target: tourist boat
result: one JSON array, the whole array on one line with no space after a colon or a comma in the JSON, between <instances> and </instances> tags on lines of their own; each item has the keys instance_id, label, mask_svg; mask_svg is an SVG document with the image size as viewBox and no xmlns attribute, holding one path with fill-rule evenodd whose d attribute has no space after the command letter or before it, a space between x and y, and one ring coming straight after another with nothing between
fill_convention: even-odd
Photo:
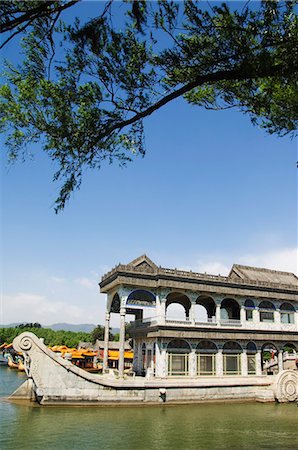
<instances>
[{"instance_id":1,"label":"tourist boat","mask_svg":"<svg viewBox=\"0 0 298 450\"><path fill-rule=\"evenodd\" d=\"M8 367L12 368L13 369L18 369L18 363L14 362L14 361L11 355L8 355L7 361Z\"/></svg>"},{"instance_id":2,"label":"tourist boat","mask_svg":"<svg viewBox=\"0 0 298 450\"><path fill-rule=\"evenodd\" d=\"M7 360L3 354L0 354L0 365L7 365L8 361Z\"/></svg>"},{"instance_id":3,"label":"tourist boat","mask_svg":"<svg viewBox=\"0 0 298 450\"><path fill-rule=\"evenodd\" d=\"M18 370L22 372L26 371L25 370L25 366L24 363L20 357L18 360L17 366L18 364Z\"/></svg>"},{"instance_id":4,"label":"tourist boat","mask_svg":"<svg viewBox=\"0 0 298 450\"><path fill-rule=\"evenodd\" d=\"M29 377L28 383L22 390L42 404L56 404L68 402L72 404L95 403L103 404L128 403L132 404L173 403L228 400L274 402L298 401L298 370L293 367L298 354L298 278L291 273L234 264L228 276L211 275L182 270L162 268L144 255L125 265L119 265L103 276L100 285L101 294L107 294L103 364L103 375L91 374L51 352L34 334L26 332L14 339L14 348L26 355L26 371ZM117 371L109 369L109 333L111 313L120 314L120 333L118 363ZM127 315L134 315L136 320L131 323L130 331L133 341L133 378L125 375L125 324ZM181 317L171 317L171 312L181 310ZM21 395L19 390L14 396ZM267 370L268 357L270 362Z\"/></svg>"}]
</instances>

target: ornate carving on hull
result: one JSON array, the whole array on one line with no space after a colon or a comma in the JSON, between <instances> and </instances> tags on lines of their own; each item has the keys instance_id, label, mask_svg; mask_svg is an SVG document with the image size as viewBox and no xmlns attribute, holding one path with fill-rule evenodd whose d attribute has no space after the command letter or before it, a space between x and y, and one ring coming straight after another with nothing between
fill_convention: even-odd
<instances>
[{"instance_id":1,"label":"ornate carving on hull","mask_svg":"<svg viewBox=\"0 0 298 450\"><path fill-rule=\"evenodd\" d=\"M275 388L275 395L276 399L280 402L293 402L298 400L298 375L297 371L293 370L288 370L280 373L277 378Z\"/></svg>"},{"instance_id":2,"label":"ornate carving on hull","mask_svg":"<svg viewBox=\"0 0 298 450\"><path fill-rule=\"evenodd\" d=\"M28 351L31 349L33 342L31 336L27 335L25 335L21 337L18 342L18 351L25 352L23 351Z\"/></svg>"}]
</instances>

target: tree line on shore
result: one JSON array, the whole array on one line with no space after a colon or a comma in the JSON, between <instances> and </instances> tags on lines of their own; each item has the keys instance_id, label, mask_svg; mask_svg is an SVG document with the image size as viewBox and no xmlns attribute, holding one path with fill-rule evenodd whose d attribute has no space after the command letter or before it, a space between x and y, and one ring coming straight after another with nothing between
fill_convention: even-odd
<instances>
[{"instance_id":1,"label":"tree line on shore","mask_svg":"<svg viewBox=\"0 0 298 450\"><path fill-rule=\"evenodd\" d=\"M104 338L104 327L100 325L96 326L90 333L84 332L77 332L61 330L53 330L49 328L44 328L38 323L23 323L25 324L20 324L14 327L4 328L0 328L0 345L4 343L11 343L13 339L23 332L30 331L40 338L44 338L44 342L46 346L65 345L69 347L77 347L80 341L95 343L96 339L103 340ZM115 341L119 340L119 333L113 334L110 332L109 338L111 341Z\"/></svg>"}]
</instances>

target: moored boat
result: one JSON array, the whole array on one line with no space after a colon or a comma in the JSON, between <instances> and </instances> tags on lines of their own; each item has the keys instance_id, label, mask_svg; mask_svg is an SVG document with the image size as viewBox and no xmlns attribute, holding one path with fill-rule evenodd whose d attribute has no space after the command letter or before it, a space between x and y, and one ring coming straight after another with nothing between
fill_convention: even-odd
<instances>
[{"instance_id":1,"label":"moored boat","mask_svg":"<svg viewBox=\"0 0 298 450\"><path fill-rule=\"evenodd\" d=\"M10 368L14 369L18 369L18 363L14 362L14 361L11 355L8 355L8 359L7 363Z\"/></svg>"},{"instance_id":2,"label":"moored boat","mask_svg":"<svg viewBox=\"0 0 298 450\"><path fill-rule=\"evenodd\" d=\"M25 371L25 367L24 363L20 358L18 361L18 370L23 372Z\"/></svg>"},{"instance_id":3,"label":"moored boat","mask_svg":"<svg viewBox=\"0 0 298 450\"><path fill-rule=\"evenodd\" d=\"M0 365L7 365L8 362L4 355L1 355L0 353Z\"/></svg>"}]
</instances>

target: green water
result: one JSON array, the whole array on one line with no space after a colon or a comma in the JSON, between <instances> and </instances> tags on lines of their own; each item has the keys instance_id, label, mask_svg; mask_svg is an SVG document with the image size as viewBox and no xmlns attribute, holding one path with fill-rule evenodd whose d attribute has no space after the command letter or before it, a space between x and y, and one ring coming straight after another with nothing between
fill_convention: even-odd
<instances>
[{"instance_id":1,"label":"green water","mask_svg":"<svg viewBox=\"0 0 298 450\"><path fill-rule=\"evenodd\" d=\"M25 379L25 375L7 368L0 367L0 440L0 449L82 449L126 449L133 450L148 449L152 450L197 449L280 449L298 449L298 408L296 404L259 404L255 403L231 404L206 404L178 406L122 407L43 407L8 402L3 398L10 393Z\"/></svg>"}]
</instances>

